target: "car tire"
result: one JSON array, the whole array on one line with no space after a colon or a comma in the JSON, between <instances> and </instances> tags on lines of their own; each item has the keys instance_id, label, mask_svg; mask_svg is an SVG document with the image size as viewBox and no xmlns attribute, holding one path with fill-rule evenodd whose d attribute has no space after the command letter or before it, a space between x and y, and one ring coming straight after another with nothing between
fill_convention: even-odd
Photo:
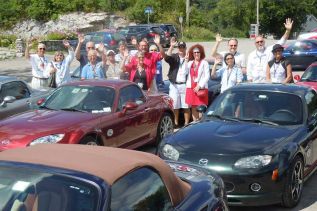
<instances>
[{"instance_id":1,"label":"car tire","mask_svg":"<svg viewBox=\"0 0 317 211\"><path fill-rule=\"evenodd\" d=\"M282 206L289 208L295 207L298 203L300 200L302 194L303 186L304 166L302 158L298 156L296 156L291 165L287 173L286 178L282 199Z\"/></svg>"},{"instance_id":2,"label":"car tire","mask_svg":"<svg viewBox=\"0 0 317 211\"><path fill-rule=\"evenodd\" d=\"M164 112L160 120L158 125L157 132L156 144L158 147L162 139L163 138L167 135L173 133L174 128L173 119L171 114Z\"/></svg>"},{"instance_id":3,"label":"car tire","mask_svg":"<svg viewBox=\"0 0 317 211\"><path fill-rule=\"evenodd\" d=\"M85 137L81 140L79 144L86 145L93 145L97 146L100 145L96 139L90 136L87 136Z\"/></svg>"}]
</instances>

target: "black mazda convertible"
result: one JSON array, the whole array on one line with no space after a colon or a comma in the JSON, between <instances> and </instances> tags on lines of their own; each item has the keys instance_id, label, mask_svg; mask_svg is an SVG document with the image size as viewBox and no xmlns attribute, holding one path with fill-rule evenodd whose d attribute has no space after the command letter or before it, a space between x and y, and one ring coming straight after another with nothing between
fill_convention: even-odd
<instances>
[{"instance_id":1,"label":"black mazda convertible","mask_svg":"<svg viewBox=\"0 0 317 211\"><path fill-rule=\"evenodd\" d=\"M166 159L197 164L218 173L224 181L228 199L229 205L248 206L256 206L280 203L286 207L294 207L299 202L303 189L303 182L316 170L317 158L317 94L313 89L294 85L272 84L240 84L219 95L209 108L198 107L199 111L204 112L203 118L199 122L193 123L162 140L158 150L159 156Z\"/></svg>"}]
</instances>

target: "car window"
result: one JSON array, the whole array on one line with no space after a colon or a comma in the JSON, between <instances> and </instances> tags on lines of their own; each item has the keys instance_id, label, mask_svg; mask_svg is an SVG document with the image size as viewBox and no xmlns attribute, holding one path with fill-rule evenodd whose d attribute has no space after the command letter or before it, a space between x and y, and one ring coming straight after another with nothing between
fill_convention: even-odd
<instances>
[{"instance_id":1,"label":"car window","mask_svg":"<svg viewBox=\"0 0 317 211\"><path fill-rule=\"evenodd\" d=\"M48 98L44 105L48 108L56 110L65 109L73 109L86 111L94 113L111 112L114 100L115 93L114 89L109 87L77 86L63 86L58 89L50 96Z\"/></svg>"},{"instance_id":2,"label":"car window","mask_svg":"<svg viewBox=\"0 0 317 211\"><path fill-rule=\"evenodd\" d=\"M111 211L121 211L129 210L140 211L149 210L153 211L158 210L163 211L172 210L172 205L170 197L168 192L160 176L151 168L145 168L145 167L133 171L124 176L114 183L111 189Z\"/></svg>"},{"instance_id":3,"label":"car window","mask_svg":"<svg viewBox=\"0 0 317 211\"><path fill-rule=\"evenodd\" d=\"M161 34L162 33L162 29L161 29L158 27L152 27L151 29L156 33Z\"/></svg>"},{"instance_id":4,"label":"car window","mask_svg":"<svg viewBox=\"0 0 317 211\"><path fill-rule=\"evenodd\" d=\"M206 116L211 116L218 115L224 117L230 118L247 119L256 119L266 121L270 121L280 125L291 125L302 124L303 120L303 104L301 98L297 95L286 93L263 91L242 91L230 90L220 95L215 101L209 108L207 112L206 111Z\"/></svg>"},{"instance_id":5,"label":"car window","mask_svg":"<svg viewBox=\"0 0 317 211\"><path fill-rule=\"evenodd\" d=\"M76 210L94 211L97 210L98 201L100 201L97 187L92 182L88 183L78 178L73 178L66 176L48 173L42 171L38 169L26 168L19 166L19 167L12 165L0 165L0 210L63 210L67 211ZM27 209L17 209L18 206L29 208Z\"/></svg>"},{"instance_id":6,"label":"car window","mask_svg":"<svg viewBox=\"0 0 317 211\"><path fill-rule=\"evenodd\" d=\"M176 31L175 27L171 25L167 25L168 28L170 32L175 32Z\"/></svg>"},{"instance_id":7,"label":"car window","mask_svg":"<svg viewBox=\"0 0 317 211\"><path fill-rule=\"evenodd\" d=\"M317 65L313 66L308 67L308 68L304 73L301 78L301 81L312 81L317 82Z\"/></svg>"},{"instance_id":8,"label":"car window","mask_svg":"<svg viewBox=\"0 0 317 211\"><path fill-rule=\"evenodd\" d=\"M118 109L119 111L123 109L124 105L128 102L135 102L140 105L141 104L143 104L145 100L144 94L143 93L139 87L135 85L130 85L126 87L125 87L120 90L119 99L119 104Z\"/></svg>"},{"instance_id":9,"label":"car window","mask_svg":"<svg viewBox=\"0 0 317 211\"><path fill-rule=\"evenodd\" d=\"M307 103L308 115L308 117L311 117L317 115L317 109L316 104L317 106L317 95L315 91L312 90L310 91L305 95L305 99Z\"/></svg>"},{"instance_id":10,"label":"car window","mask_svg":"<svg viewBox=\"0 0 317 211\"><path fill-rule=\"evenodd\" d=\"M137 32L142 32L146 30L146 27L138 27L137 30Z\"/></svg>"},{"instance_id":11,"label":"car window","mask_svg":"<svg viewBox=\"0 0 317 211\"><path fill-rule=\"evenodd\" d=\"M1 90L0 97L1 101L7 96L12 96L16 98L17 99L22 99L30 97L30 93L31 94L28 88L23 82L17 81L12 81L14 82L9 82L4 84L1 86Z\"/></svg>"}]
</instances>

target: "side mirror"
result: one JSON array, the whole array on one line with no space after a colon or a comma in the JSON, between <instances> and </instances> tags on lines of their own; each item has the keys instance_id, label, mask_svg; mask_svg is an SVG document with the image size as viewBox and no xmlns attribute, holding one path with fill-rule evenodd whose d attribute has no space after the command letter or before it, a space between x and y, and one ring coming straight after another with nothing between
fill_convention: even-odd
<instances>
[{"instance_id":1,"label":"side mirror","mask_svg":"<svg viewBox=\"0 0 317 211\"><path fill-rule=\"evenodd\" d=\"M15 101L17 99L15 97L11 96L6 96L3 100L0 105L1 107L5 107L7 103L11 103Z\"/></svg>"},{"instance_id":2,"label":"side mirror","mask_svg":"<svg viewBox=\"0 0 317 211\"><path fill-rule=\"evenodd\" d=\"M300 80L300 76L299 75L295 75L294 78L296 82Z\"/></svg>"},{"instance_id":3,"label":"side mirror","mask_svg":"<svg viewBox=\"0 0 317 211\"><path fill-rule=\"evenodd\" d=\"M125 106L125 109L128 110L135 110L138 106L138 104L134 102L127 102Z\"/></svg>"},{"instance_id":4,"label":"side mirror","mask_svg":"<svg viewBox=\"0 0 317 211\"><path fill-rule=\"evenodd\" d=\"M196 109L197 111L197 112L201 113L205 113L207 109L207 106L205 105L199 105L199 107L198 105Z\"/></svg>"}]
</instances>

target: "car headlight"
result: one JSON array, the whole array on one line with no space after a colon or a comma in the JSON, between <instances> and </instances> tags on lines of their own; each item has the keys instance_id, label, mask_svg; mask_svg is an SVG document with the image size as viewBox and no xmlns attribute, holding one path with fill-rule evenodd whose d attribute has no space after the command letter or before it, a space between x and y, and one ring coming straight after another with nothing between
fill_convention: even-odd
<instances>
[{"instance_id":1,"label":"car headlight","mask_svg":"<svg viewBox=\"0 0 317 211\"><path fill-rule=\"evenodd\" d=\"M235 162L234 166L237 168L260 168L267 165L271 162L272 158L272 156L270 155L256 155L258 156L254 156L246 157L242 158Z\"/></svg>"},{"instance_id":2,"label":"car headlight","mask_svg":"<svg viewBox=\"0 0 317 211\"><path fill-rule=\"evenodd\" d=\"M52 134L54 135L50 135L46 136L36 139L30 143L30 146L43 143L52 143L50 144L56 143L63 139L63 138L65 134Z\"/></svg>"},{"instance_id":3,"label":"car headlight","mask_svg":"<svg viewBox=\"0 0 317 211\"><path fill-rule=\"evenodd\" d=\"M165 157L170 159L173 160L177 161L179 158L179 152L172 146L168 144L164 145L164 146L162 150L162 152Z\"/></svg>"}]
</instances>

